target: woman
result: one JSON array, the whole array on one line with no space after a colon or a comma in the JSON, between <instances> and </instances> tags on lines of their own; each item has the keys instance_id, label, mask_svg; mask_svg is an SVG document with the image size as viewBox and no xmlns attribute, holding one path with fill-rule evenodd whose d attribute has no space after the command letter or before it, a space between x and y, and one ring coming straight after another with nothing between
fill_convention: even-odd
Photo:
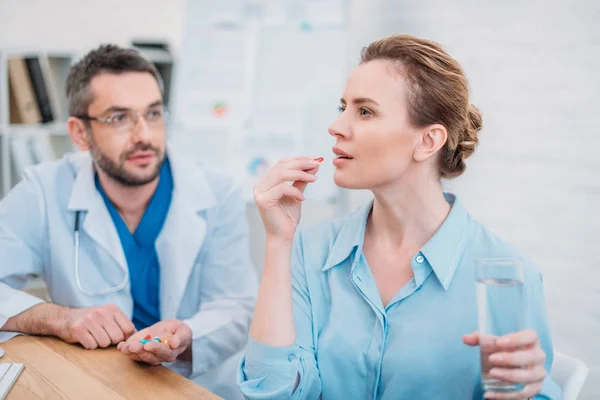
<instances>
[{"instance_id":1,"label":"woman","mask_svg":"<svg viewBox=\"0 0 600 400\"><path fill-rule=\"evenodd\" d=\"M552 361L552 346L547 324L540 273L527 261L525 267L525 291L532 329L502 337L488 361L494 366L490 376L526 385L520 393L482 393L478 341L476 332L477 324L473 259L480 257L522 257L512 246L502 241L472 219L455 195L443 193L440 179L456 177L465 171L465 161L474 151L482 124L480 112L468 102L468 84L460 66L435 43L399 34L373 43L362 51L361 63L350 75L341 102L339 118L328 129L335 140L335 183L349 189L370 189L374 195L373 202L344 218L297 233L304 187L315 180L321 159L304 157L282 160L256 185L255 196L267 234L264 268L246 355L238 374L241 391L250 399L468 399L495 398L499 399L560 398L560 389L547 377Z\"/></svg>"}]
</instances>

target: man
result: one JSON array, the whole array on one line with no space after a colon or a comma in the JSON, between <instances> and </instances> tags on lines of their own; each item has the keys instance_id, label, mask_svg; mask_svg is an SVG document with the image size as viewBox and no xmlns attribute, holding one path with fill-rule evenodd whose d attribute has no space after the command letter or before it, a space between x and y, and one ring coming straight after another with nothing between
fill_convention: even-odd
<instances>
[{"instance_id":1,"label":"man","mask_svg":"<svg viewBox=\"0 0 600 400\"><path fill-rule=\"evenodd\" d=\"M225 176L175 154L166 144L165 113L162 100L162 82L154 66L135 51L107 44L92 51L71 68L67 82L70 116L67 123L72 140L82 152L65 156L62 160L38 165L26 172L24 178L0 203L0 253L4 261L0 274L0 337L4 341L16 333L56 336L70 343L78 343L88 349L117 345L121 352L135 360L155 365L165 363L228 400L240 396L234 380L239 354L246 342L247 331L255 299L256 278L250 263L244 202ZM49 304L20 290L33 273L45 279L53 304ZM139 343L147 334L166 339L166 343Z\"/></svg>"}]
</instances>

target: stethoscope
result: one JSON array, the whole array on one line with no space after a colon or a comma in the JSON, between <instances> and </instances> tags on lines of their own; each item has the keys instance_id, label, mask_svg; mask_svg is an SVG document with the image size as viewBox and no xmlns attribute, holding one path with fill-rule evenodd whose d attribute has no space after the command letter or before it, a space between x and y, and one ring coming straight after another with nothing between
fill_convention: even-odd
<instances>
[{"instance_id":1,"label":"stethoscope","mask_svg":"<svg viewBox=\"0 0 600 400\"><path fill-rule=\"evenodd\" d=\"M119 291L126 287L128 283L129 279L129 274L128 270L124 268L124 272L125 272L123 280L119 285L103 290L94 292L85 290L82 286L80 279L79 266L79 247L80 225L80 211L76 211L75 215L74 236L74 263L75 267L76 283L80 291L84 294L88 296L99 296Z\"/></svg>"}]
</instances>

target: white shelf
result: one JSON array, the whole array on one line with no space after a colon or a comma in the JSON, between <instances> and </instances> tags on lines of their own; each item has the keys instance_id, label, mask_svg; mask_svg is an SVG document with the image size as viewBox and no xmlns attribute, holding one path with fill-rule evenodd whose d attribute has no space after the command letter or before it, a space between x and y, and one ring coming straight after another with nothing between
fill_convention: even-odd
<instances>
[{"instance_id":1,"label":"white shelf","mask_svg":"<svg viewBox=\"0 0 600 400\"><path fill-rule=\"evenodd\" d=\"M37 134L48 134L51 136L69 136L69 133L66 124L63 120L59 122L54 122L43 124L15 124L9 125L6 129L11 135L16 134L20 135L33 136Z\"/></svg>"},{"instance_id":2,"label":"white shelf","mask_svg":"<svg viewBox=\"0 0 600 400\"><path fill-rule=\"evenodd\" d=\"M72 59L75 52L71 52L63 50L43 50L32 48L5 48L0 50L4 54L6 58L19 57L23 57L38 56L41 54L45 55L49 57L61 58L65 58Z\"/></svg>"},{"instance_id":3,"label":"white shelf","mask_svg":"<svg viewBox=\"0 0 600 400\"><path fill-rule=\"evenodd\" d=\"M25 48L2 48L0 52L0 142L1 146L0 161L0 173L2 186L0 192L0 199L19 181L22 167L50 159L46 155L61 158L64 151L71 151L66 121L68 114L66 97L64 93L64 86L70 66L78 57L79 53L60 50ZM43 72L48 93L52 105L55 122L35 124L10 124L8 59L38 57Z\"/></svg>"},{"instance_id":4,"label":"white shelf","mask_svg":"<svg viewBox=\"0 0 600 400\"><path fill-rule=\"evenodd\" d=\"M156 63L173 64L173 58L171 54L167 50L144 47L133 47L139 51L151 60L152 62Z\"/></svg>"}]
</instances>

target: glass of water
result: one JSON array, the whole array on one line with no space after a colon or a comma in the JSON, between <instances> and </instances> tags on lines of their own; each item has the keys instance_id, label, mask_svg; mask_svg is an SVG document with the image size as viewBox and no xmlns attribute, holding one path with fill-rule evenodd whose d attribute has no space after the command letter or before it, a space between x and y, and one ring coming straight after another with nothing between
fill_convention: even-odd
<instances>
[{"instance_id":1,"label":"glass of water","mask_svg":"<svg viewBox=\"0 0 600 400\"><path fill-rule=\"evenodd\" d=\"M475 267L480 348L482 383L484 391L507 392L515 392L520 391L524 388L524 384L516 384L488 376L493 366L489 359L490 355L497 352L496 341L499 337L525 329L525 315L524 282L522 261L518 259L498 258L475 259Z\"/></svg>"}]
</instances>

